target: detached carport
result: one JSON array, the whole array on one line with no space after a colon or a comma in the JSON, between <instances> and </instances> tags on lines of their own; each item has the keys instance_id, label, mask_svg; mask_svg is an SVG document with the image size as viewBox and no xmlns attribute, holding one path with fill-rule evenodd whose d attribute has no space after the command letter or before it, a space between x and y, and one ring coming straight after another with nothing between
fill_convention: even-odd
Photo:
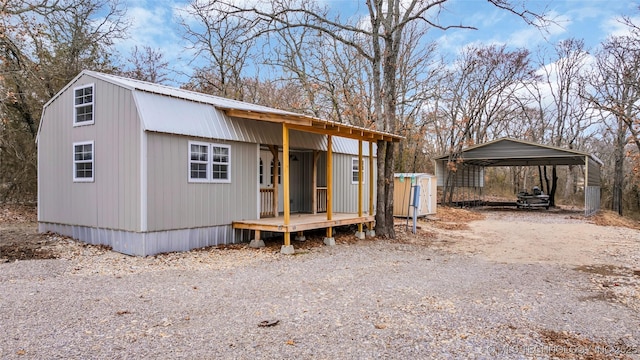
<instances>
[{"instance_id":1,"label":"detached carport","mask_svg":"<svg viewBox=\"0 0 640 360\"><path fill-rule=\"evenodd\" d=\"M448 154L436 158L436 173L438 186L444 187L447 181L452 182L457 187L468 187L480 189L484 187L484 168L489 167L530 166L581 165L585 167L584 191L585 201L585 216L591 216L600 209L600 170L602 163L596 156L587 153L510 138L502 138L497 140L463 149L453 160ZM453 172L448 170L447 164L450 160L455 161L457 171Z\"/></svg>"}]
</instances>

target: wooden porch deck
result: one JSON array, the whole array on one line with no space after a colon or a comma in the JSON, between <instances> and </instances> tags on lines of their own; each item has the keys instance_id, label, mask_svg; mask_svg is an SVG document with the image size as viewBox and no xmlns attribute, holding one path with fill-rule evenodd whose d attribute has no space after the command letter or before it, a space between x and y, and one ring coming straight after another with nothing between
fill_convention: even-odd
<instances>
[{"instance_id":1,"label":"wooden porch deck","mask_svg":"<svg viewBox=\"0 0 640 360\"><path fill-rule=\"evenodd\" d=\"M360 218L357 214L349 213L336 213L332 214L332 220L326 220L327 213L322 213L318 214L291 214L289 225L284 225L284 217L282 216L252 220L233 221L232 225L234 229L247 229L252 230L288 233L347 225L366 223L375 221L375 215L364 215Z\"/></svg>"}]
</instances>

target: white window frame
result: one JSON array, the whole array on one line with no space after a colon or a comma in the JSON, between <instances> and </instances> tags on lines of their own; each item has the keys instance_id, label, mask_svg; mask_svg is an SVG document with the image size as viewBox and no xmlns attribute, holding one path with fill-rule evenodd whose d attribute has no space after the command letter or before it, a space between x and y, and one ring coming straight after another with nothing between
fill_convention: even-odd
<instances>
[{"instance_id":1,"label":"white window frame","mask_svg":"<svg viewBox=\"0 0 640 360\"><path fill-rule=\"evenodd\" d=\"M72 147L73 163L73 168L72 166L73 174L73 182L94 182L95 176L95 148L94 141L86 141L82 142L74 142ZM81 145L91 145L91 161L81 160L76 160L76 147ZM91 178L85 177L77 177L77 165L81 163L91 163L92 170L91 171Z\"/></svg>"},{"instance_id":2,"label":"white window frame","mask_svg":"<svg viewBox=\"0 0 640 360\"><path fill-rule=\"evenodd\" d=\"M187 163L188 167L187 172L188 182L193 183L231 183L231 146L225 144L209 143L193 141L188 141L188 159ZM192 145L203 146L207 148L207 157L206 161L198 160L192 160ZM191 166L193 163L204 164L206 165L206 178L191 178ZM213 179L213 165L223 165L227 166L227 178L223 179ZM228 153L226 162L218 162L214 161L214 154L213 152L214 148L223 148L227 149Z\"/></svg>"},{"instance_id":3,"label":"white window frame","mask_svg":"<svg viewBox=\"0 0 640 360\"><path fill-rule=\"evenodd\" d=\"M74 109L73 113L74 113L73 125L74 127L78 126L82 126L91 125L95 123L95 84L91 83L86 85L75 87L73 90L73 101ZM80 104L76 104L76 91L85 89L88 88L92 88L92 93L91 102L84 103ZM89 121L83 121L79 122L77 121L78 117L78 113L77 112L80 107L84 107L89 105L91 106L92 119Z\"/></svg>"},{"instance_id":4,"label":"white window frame","mask_svg":"<svg viewBox=\"0 0 640 360\"><path fill-rule=\"evenodd\" d=\"M231 149L230 145L221 144L217 144L213 143L214 144L210 144L211 162L211 168L209 174L211 177L211 183L231 183ZM213 179L213 165L223 165L227 167L226 169L227 177L224 179ZM215 147L219 148L223 148L227 149L227 162L218 162L214 161L214 151L213 151Z\"/></svg>"},{"instance_id":5,"label":"white window frame","mask_svg":"<svg viewBox=\"0 0 640 360\"><path fill-rule=\"evenodd\" d=\"M358 162L358 157L352 157L351 168L351 180L352 184L358 184L359 182L353 180L356 174L359 174L358 169L354 169L354 164L355 166ZM365 157L363 157L360 165L362 168L362 177L363 177L362 182L364 185L366 178L366 172L365 174L366 169L364 165L365 163Z\"/></svg>"},{"instance_id":6,"label":"white window frame","mask_svg":"<svg viewBox=\"0 0 640 360\"><path fill-rule=\"evenodd\" d=\"M188 181L195 183L205 183L210 181L211 160L210 145L209 143L198 142L192 141L188 141ZM201 146L206 147L207 151L207 161L195 160L192 159L192 145ZM205 172L207 176L204 178L192 178L191 173L191 166L193 163L200 164L205 164L206 166Z\"/></svg>"}]
</instances>

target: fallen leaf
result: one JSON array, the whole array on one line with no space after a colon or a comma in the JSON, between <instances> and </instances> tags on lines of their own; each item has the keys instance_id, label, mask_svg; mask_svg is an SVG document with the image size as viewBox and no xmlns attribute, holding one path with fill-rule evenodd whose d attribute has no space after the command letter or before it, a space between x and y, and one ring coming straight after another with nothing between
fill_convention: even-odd
<instances>
[{"instance_id":1,"label":"fallen leaf","mask_svg":"<svg viewBox=\"0 0 640 360\"><path fill-rule=\"evenodd\" d=\"M26 351L22 349L19 350L15 352L17 353L15 354L20 355L25 355L26 353Z\"/></svg>"},{"instance_id":2,"label":"fallen leaf","mask_svg":"<svg viewBox=\"0 0 640 360\"><path fill-rule=\"evenodd\" d=\"M387 328L387 325L385 324L375 324L375 328L378 329L383 329Z\"/></svg>"},{"instance_id":3,"label":"fallen leaf","mask_svg":"<svg viewBox=\"0 0 640 360\"><path fill-rule=\"evenodd\" d=\"M291 346L295 345L295 344L294 340L289 340L285 343L288 345L293 345Z\"/></svg>"}]
</instances>

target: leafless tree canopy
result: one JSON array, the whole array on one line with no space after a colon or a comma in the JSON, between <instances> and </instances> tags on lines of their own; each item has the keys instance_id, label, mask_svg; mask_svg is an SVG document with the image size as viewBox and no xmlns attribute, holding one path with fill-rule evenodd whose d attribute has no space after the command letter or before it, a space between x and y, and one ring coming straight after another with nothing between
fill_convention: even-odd
<instances>
[{"instance_id":1,"label":"leafless tree canopy","mask_svg":"<svg viewBox=\"0 0 640 360\"><path fill-rule=\"evenodd\" d=\"M35 142L42 106L59 90L83 69L87 68L105 71L113 71L109 48L115 39L124 36L126 25L122 20L123 8L117 1L103 0L14 0L1 2L0 24L0 96L2 101L0 107L0 200L34 200L36 195L36 153Z\"/></svg>"},{"instance_id":2,"label":"leafless tree canopy","mask_svg":"<svg viewBox=\"0 0 640 360\"><path fill-rule=\"evenodd\" d=\"M341 122L402 134L406 139L398 145L378 143L377 234L393 237L393 172L433 171L432 157L449 153L449 180L456 176L458 154L463 147L507 136L594 153L605 162L603 172L614 174L611 180L603 176L603 200L617 211L640 208L640 136L639 109L640 28L627 13L619 19L629 34L608 39L595 49L586 49L582 39L567 39L547 49L524 49L495 45L473 45L462 50L455 59L443 58L432 39L453 28L482 31L461 20L444 24L441 14L451 2L447 0L369 0L360 5L363 14L343 14L312 0L282 0L243 2L232 0L192 0L180 15L182 34L187 52L193 55L193 72L183 87L203 92L304 113ZM134 47L123 63L113 50L114 40L128 36L123 5L116 0L13 0L0 3L0 199L35 199L36 184L35 140L42 105L85 67L158 83L172 81L170 65L161 50L144 45ZM578 193L581 174L577 167L497 170L490 175L510 191L528 183L537 183L561 201L570 201ZM485 0L484 5L502 10L514 19L538 28L542 33L553 20L544 13L533 12L523 0ZM451 201L454 181L449 181L441 199Z\"/></svg>"}]
</instances>

